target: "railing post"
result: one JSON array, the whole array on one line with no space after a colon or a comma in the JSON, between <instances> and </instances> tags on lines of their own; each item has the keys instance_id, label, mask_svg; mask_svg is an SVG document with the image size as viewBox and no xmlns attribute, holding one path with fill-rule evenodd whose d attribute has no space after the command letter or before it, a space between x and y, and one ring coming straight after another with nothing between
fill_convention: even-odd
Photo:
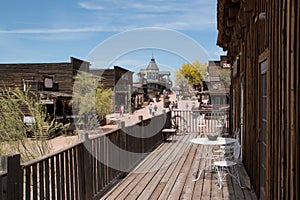
<instances>
[{"instance_id":1,"label":"railing post","mask_svg":"<svg viewBox=\"0 0 300 200\"><path fill-rule=\"evenodd\" d=\"M138 118L141 124L141 153L145 153L144 142L145 142L144 127L143 116L141 115L139 115Z\"/></svg>"},{"instance_id":2,"label":"railing post","mask_svg":"<svg viewBox=\"0 0 300 200\"><path fill-rule=\"evenodd\" d=\"M6 168L7 164L7 157L5 156L0 156L0 171L6 171L7 170L7 166Z\"/></svg>"},{"instance_id":3,"label":"railing post","mask_svg":"<svg viewBox=\"0 0 300 200\"><path fill-rule=\"evenodd\" d=\"M123 149L120 159L120 165L121 163L120 169L123 169L120 171L123 171L121 177L125 177L127 175L127 171L129 167L129 163L128 156L127 151L128 153L127 138L127 133L123 130L125 130L125 121L120 121L118 125L118 127L120 130L121 147L119 147Z\"/></svg>"},{"instance_id":4,"label":"railing post","mask_svg":"<svg viewBox=\"0 0 300 200\"><path fill-rule=\"evenodd\" d=\"M123 129L125 128L125 121L120 121L118 125L118 128Z\"/></svg>"},{"instance_id":5,"label":"railing post","mask_svg":"<svg viewBox=\"0 0 300 200\"><path fill-rule=\"evenodd\" d=\"M22 199L23 198L22 193L22 174L20 162L20 154L14 154L12 155L8 155L7 158L7 199L10 200Z\"/></svg>"},{"instance_id":6,"label":"railing post","mask_svg":"<svg viewBox=\"0 0 300 200\"><path fill-rule=\"evenodd\" d=\"M83 141L84 146L83 151L83 158L81 161L84 163L80 163L83 167L83 175L84 175L83 179L84 181L80 184L84 184L83 187L85 191L85 196L84 194L85 199L92 199L93 195L93 187L92 168L92 164L91 149L92 143L88 136L88 133L81 133L81 138Z\"/></svg>"}]
</instances>

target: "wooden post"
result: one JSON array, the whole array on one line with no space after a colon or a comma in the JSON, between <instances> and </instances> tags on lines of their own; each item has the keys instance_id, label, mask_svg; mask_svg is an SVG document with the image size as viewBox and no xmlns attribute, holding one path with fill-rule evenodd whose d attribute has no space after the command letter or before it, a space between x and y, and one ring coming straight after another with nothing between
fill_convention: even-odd
<instances>
[{"instance_id":1,"label":"wooden post","mask_svg":"<svg viewBox=\"0 0 300 200\"><path fill-rule=\"evenodd\" d=\"M14 154L12 155L8 155L7 158L7 200L13 200L20 199L24 198L22 196L22 174L20 162L20 154Z\"/></svg>"},{"instance_id":2,"label":"wooden post","mask_svg":"<svg viewBox=\"0 0 300 200\"><path fill-rule=\"evenodd\" d=\"M132 114L132 110L131 101L132 88L130 84L128 86L128 106L127 104L128 109L128 113L131 114Z\"/></svg>"},{"instance_id":3,"label":"wooden post","mask_svg":"<svg viewBox=\"0 0 300 200\"><path fill-rule=\"evenodd\" d=\"M122 166L120 166L120 170L121 168L123 172L121 176L120 177L122 178L126 176L128 174L126 173L129 167L128 154L127 155L128 150L127 141L127 134L128 133L124 132L125 128L125 121L120 121L118 125L118 126L120 130L120 137L121 143L120 145L123 150L124 154L123 155L120 159L120 162Z\"/></svg>"},{"instance_id":4,"label":"wooden post","mask_svg":"<svg viewBox=\"0 0 300 200\"><path fill-rule=\"evenodd\" d=\"M79 157L80 159L79 161L82 167L82 175L85 177L81 177L82 179L81 183L79 184L82 184L83 194L84 199L92 199L93 195L93 185L92 172L92 168L91 145L92 145L91 141L88 137L88 133L81 133L81 139L83 140L84 144L82 155L84 157Z\"/></svg>"},{"instance_id":5,"label":"wooden post","mask_svg":"<svg viewBox=\"0 0 300 200\"><path fill-rule=\"evenodd\" d=\"M138 118L141 124L141 152L144 153L145 151L144 143L145 141L144 129L143 116L141 115L139 115Z\"/></svg>"},{"instance_id":6,"label":"wooden post","mask_svg":"<svg viewBox=\"0 0 300 200\"><path fill-rule=\"evenodd\" d=\"M123 129L125 128L125 121L120 121L118 125L118 128Z\"/></svg>"},{"instance_id":7,"label":"wooden post","mask_svg":"<svg viewBox=\"0 0 300 200\"><path fill-rule=\"evenodd\" d=\"M0 156L0 171L6 171L7 167L6 168L7 165L6 163L7 159L6 161L6 156Z\"/></svg>"},{"instance_id":8,"label":"wooden post","mask_svg":"<svg viewBox=\"0 0 300 200\"><path fill-rule=\"evenodd\" d=\"M167 117L166 109L162 109L163 118L164 122L164 127L162 128L171 128L169 126L169 122L167 122L168 118Z\"/></svg>"}]
</instances>

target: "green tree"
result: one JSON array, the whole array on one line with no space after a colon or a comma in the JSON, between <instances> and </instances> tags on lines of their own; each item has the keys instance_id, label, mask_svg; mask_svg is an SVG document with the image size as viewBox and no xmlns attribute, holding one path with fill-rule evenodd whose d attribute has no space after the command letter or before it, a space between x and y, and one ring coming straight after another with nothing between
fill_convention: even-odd
<instances>
[{"instance_id":1,"label":"green tree","mask_svg":"<svg viewBox=\"0 0 300 200\"><path fill-rule=\"evenodd\" d=\"M18 88L14 89L6 88L1 91L0 96L0 133L1 153L3 154L20 153L22 161L27 161L50 153L52 148L48 139L60 131L64 133L70 124L64 125L55 121L50 119L46 112L45 105L40 102L35 94L30 91L30 86L26 86L27 90L23 91ZM33 121L29 124L25 124L23 120L24 116L30 116ZM31 140L26 136L31 135L37 139Z\"/></svg>"},{"instance_id":2,"label":"green tree","mask_svg":"<svg viewBox=\"0 0 300 200\"><path fill-rule=\"evenodd\" d=\"M73 108L73 112L77 113L77 115L81 116L77 121L77 128L81 129L92 130L99 126L98 120L99 116L102 117L107 114L111 113L112 95L112 89L104 89L100 77L95 77L87 72L82 72L75 77L75 81L73 89L73 96L72 100Z\"/></svg>"},{"instance_id":3,"label":"green tree","mask_svg":"<svg viewBox=\"0 0 300 200\"><path fill-rule=\"evenodd\" d=\"M96 113L98 117L98 119L103 120L105 117L105 115L110 114L112 111L112 95L113 93L111 89L105 89L103 88L103 84L100 82L98 82L98 86L96 92L96 96L95 105Z\"/></svg>"}]
</instances>

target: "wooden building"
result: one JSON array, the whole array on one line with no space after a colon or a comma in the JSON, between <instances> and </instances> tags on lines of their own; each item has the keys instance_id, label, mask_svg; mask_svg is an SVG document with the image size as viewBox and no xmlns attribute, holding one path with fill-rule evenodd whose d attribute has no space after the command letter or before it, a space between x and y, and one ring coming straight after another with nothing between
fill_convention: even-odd
<instances>
[{"instance_id":1,"label":"wooden building","mask_svg":"<svg viewBox=\"0 0 300 200\"><path fill-rule=\"evenodd\" d=\"M114 66L113 68L103 69L90 69L90 73L94 75L98 76L102 78L103 87L106 89L112 89L113 93L113 100L112 105L114 113L115 112L119 112L119 110L120 106L124 106L124 111L128 112L130 109L131 104L130 103L131 96L133 92L132 91L133 77L132 79L133 72L118 66Z\"/></svg>"},{"instance_id":2,"label":"wooden building","mask_svg":"<svg viewBox=\"0 0 300 200\"><path fill-rule=\"evenodd\" d=\"M230 97L229 88L230 82L227 83L223 81L221 76L222 76L231 70L229 66L231 65L227 63L227 61L226 56L220 56L220 60L212 60L208 62L207 73L208 71L208 76L202 81L203 89L205 91L198 93L204 95L208 94L209 96L209 101L208 103L213 105L216 107L221 107L226 105L229 104L229 95ZM227 73L228 75L229 77L229 73Z\"/></svg>"},{"instance_id":3,"label":"wooden building","mask_svg":"<svg viewBox=\"0 0 300 200\"><path fill-rule=\"evenodd\" d=\"M172 86L172 82L170 79L171 72L167 71L160 71L154 57L152 57L146 69L142 69L137 73L138 79L138 83L143 85L143 88L146 88L145 95L146 95L145 100L149 98L154 98L163 93L164 90L170 90Z\"/></svg>"},{"instance_id":4,"label":"wooden building","mask_svg":"<svg viewBox=\"0 0 300 200\"><path fill-rule=\"evenodd\" d=\"M66 122L68 115L72 115L72 109L69 103L72 97L74 80L74 76L77 75L78 71L88 71L90 63L73 57L71 57L69 62L45 63L22 63L0 64L0 88L21 88L30 87L30 90L36 94L42 102L44 102L47 108L47 111L50 115L55 117L58 121Z\"/></svg>"},{"instance_id":5,"label":"wooden building","mask_svg":"<svg viewBox=\"0 0 300 200\"><path fill-rule=\"evenodd\" d=\"M300 149L299 140L300 136L299 101L299 78L300 72L299 68L300 20L300 2L292 0L282 0L278 1L264 0L218 0L217 16L218 24L218 33L217 44L227 52L227 57L232 65L232 82L231 95L232 103L231 107L232 113L231 121L233 129L240 128L241 132L242 159L256 193L260 199L300 199Z\"/></svg>"}]
</instances>

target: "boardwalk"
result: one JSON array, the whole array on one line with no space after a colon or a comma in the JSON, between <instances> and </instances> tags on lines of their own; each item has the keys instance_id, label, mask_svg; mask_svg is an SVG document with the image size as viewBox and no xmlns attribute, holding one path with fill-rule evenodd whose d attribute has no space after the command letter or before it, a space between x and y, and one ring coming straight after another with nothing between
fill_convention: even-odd
<instances>
[{"instance_id":1,"label":"boardwalk","mask_svg":"<svg viewBox=\"0 0 300 200\"><path fill-rule=\"evenodd\" d=\"M218 199L256 199L255 193L252 192L248 189L241 189L235 181L228 177L224 183L223 189L219 190L216 184L216 173L205 173L198 182L194 182L193 180L195 173L203 163L199 156L201 149L190 143L190 139L197 137L195 134L187 134L183 135L179 135L167 142L161 145L146 158L137 168L121 181L101 199L109 199L113 200L118 199L122 200L126 199L130 200L135 199L139 199L143 200L148 199ZM242 165L239 169L242 185L250 188L250 183L247 175Z\"/></svg>"}]
</instances>

